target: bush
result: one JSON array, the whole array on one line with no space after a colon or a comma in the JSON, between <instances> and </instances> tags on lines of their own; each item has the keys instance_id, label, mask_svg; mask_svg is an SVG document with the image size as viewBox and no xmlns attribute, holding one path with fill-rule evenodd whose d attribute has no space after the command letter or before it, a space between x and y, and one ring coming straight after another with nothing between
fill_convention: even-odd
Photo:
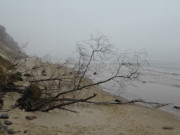
<instances>
[{"instance_id":1,"label":"bush","mask_svg":"<svg viewBox=\"0 0 180 135\"><path fill-rule=\"evenodd\" d=\"M41 94L41 90L38 86L37 84L31 84L26 90L23 96L17 100L17 102L19 105L21 109L25 109L27 111L31 111L33 106L35 106L36 102L40 100Z\"/></svg>"},{"instance_id":2,"label":"bush","mask_svg":"<svg viewBox=\"0 0 180 135\"><path fill-rule=\"evenodd\" d=\"M40 98L41 96L41 92L42 92L38 85L35 84L31 84L27 89L25 94L28 94L26 96L29 98L36 100Z\"/></svg>"},{"instance_id":3,"label":"bush","mask_svg":"<svg viewBox=\"0 0 180 135\"><path fill-rule=\"evenodd\" d=\"M19 72L13 74L11 74L9 78L10 82L23 81L22 76L23 75Z\"/></svg>"}]
</instances>

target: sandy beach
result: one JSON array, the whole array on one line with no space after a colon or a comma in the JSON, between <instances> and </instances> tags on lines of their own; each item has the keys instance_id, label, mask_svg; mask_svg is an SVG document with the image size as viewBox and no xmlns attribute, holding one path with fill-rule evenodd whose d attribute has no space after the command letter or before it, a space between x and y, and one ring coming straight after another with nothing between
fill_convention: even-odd
<instances>
[{"instance_id":1,"label":"sandy beach","mask_svg":"<svg viewBox=\"0 0 180 135\"><path fill-rule=\"evenodd\" d=\"M12 129L17 133L14 134L23 135L25 134L30 135L110 135L108 134L117 135L178 135L180 131L180 117L176 115L154 108L150 108L131 103L132 104L100 105L90 104L84 103L80 103L68 106L66 108L77 112L78 113L68 112L70 111L56 109L47 113L38 111L34 112L26 112L17 108L11 110L7 112L2 112L10 109L12 104L13 106L16 101L20 96L19 94L12 92L6 94L4 98L4 105L3 109L0 114L8 114L10 121L14 123L7 128ZM97 93L98 96L91 100L101 102L114 102L115 99L119 99L122 101L127 101L124 98L110 94L101 90L99 86L93 86L91 93ZM33 64L39 64L30 60L29 60L18 70L22 70L28 68L32 68ZM38 117L36 119L30 120L24 118L29 115ZM141 79L142 79L148 83L147 78L141 78L133 83L141 82L142 85L147 83L142 83ZM52 66L50 66L49 73ZM137 94L139 93L134 89ZM5 122L2 119L1 122Z\"/></svg>"},{"instance_id":2,"label":"sandy beach","mask_svg":"<svg viewBox=\"0 0 180 135\"><path fill-rule=\"evenodd\" d=\"M180 131L180 118L172 114L157 109L145 107L138 105L133 104L119 105L103 105L81 104L76 104L78 105L68 106L73 110L79 113L74 113L62 110L55 110L47 113L43 112L25 112L17 108L7 112L10 118L9 118L14 124L8 127L19 133L15 134L22 135L26 134L31 135L91 135L110 135L108 134L117 135L178 135ZM18 96L18 95L14 93L10 93L5 96L5 105L4 109L8 109L10 104L14 104L13 103ZM109 100L112 99L112 95L103 92L103 99ZM37 119L31 120L27 120L25 117L29 115L37 116ZM101 100L100 97L94 100ZM164 128L169 128L172 130L164 129ZM0 114L5 113L4 111Z\"/></svg>"}]
</instances>

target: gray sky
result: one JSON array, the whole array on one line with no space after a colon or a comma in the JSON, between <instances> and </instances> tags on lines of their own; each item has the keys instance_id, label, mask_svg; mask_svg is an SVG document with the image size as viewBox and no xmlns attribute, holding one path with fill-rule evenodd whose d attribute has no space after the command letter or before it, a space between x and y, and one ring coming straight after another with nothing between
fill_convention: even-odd
<instances>
[{"instance_id":1,"label":"gray sky","mask_svg":"<svg viewBox=\"0 0 180 135\"><path fill-rule=\"evenodd\" d=\"M149 55L149 59L160 61L171 61L171 60L180 62L180 0L0 0L0 24L6 27L7 32L14 37L15 40L21 45L24 43L29 42L27 52L30 54L36 54L40 56L47 54L49 54L55 57L69 57L75 50L75 45L76 41L87 39L89 38L89 34L95 31L99 31L105 35L107 35L114 46L122 50L129 49L139 50L142 49L146 49Z\"/></svg>"}]
</instances>

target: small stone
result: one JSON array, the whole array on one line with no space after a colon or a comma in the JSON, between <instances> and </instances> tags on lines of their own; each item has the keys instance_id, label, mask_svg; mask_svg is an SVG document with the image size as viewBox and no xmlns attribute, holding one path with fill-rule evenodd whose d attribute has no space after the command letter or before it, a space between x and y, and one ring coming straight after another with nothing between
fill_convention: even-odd
<instances>
[{"instance_id":1,"label":"small stone","mask_svg":"<svg viewBox=\"0 0 180 135\"><path fill-rule=\"evenodd\" d=\"M16 131L15 133L21 133L23 131L18 130L20 131Z\"/></svg>"},{"instance_id":2,"label":"small stone","mask_svg":"<svg viewBox=\"0 0 180 135\"><path fill-rule=\"evenodd\" d=\"M161 128L165 129L163 130L173 130L175 128L172 127L166 126Z\"/></svg>"},{"instance_id":3,"label":"small stone","mask_svg":"<svg viewBox=\"0 0 180 135\"><path fill-rule=\"evenodd\" d=\"M4 123L6 125L12 125L12 122L7 120L5 120Z\"/></svg>"},{"instance_id":4,"label":"small stone","mask_svg":"<svg viewBox=\"0 0 180 135\"><path fill-rule=\"evenodd\" d=\"M2 114L1 116L0 114L0 118L3 119L8 119L10 117L6 114Z\"/></svg>"},{"instance_id":5,"label":"small stone","mask_svg":"<svg viewBox=\"0 0 180 135\"><path fill-rule=\"evenodd\" d=\"M38 118L35 116L26 116L26 119L31 120Z\"/></svg>"},{"instance_id":6,"label":"small stone","mask_svg":"<svg viewBox=\"0 0 180 135\"><path fill-rule=\"evenodd\" d=\"M15 133L14 130L10 129L8 129L7 132L9 134L14 134Z\"/></svg>"}]
</instances>

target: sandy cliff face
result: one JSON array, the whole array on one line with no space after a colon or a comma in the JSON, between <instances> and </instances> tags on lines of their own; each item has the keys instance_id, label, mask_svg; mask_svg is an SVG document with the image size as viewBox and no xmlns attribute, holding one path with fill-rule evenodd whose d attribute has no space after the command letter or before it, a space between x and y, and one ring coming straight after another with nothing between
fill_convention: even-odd
<instances>
[{"instance_id":1,"label":"sandy cliff face","mask_svg":"<svg viewBox=\"0 0 180 135\"><path fill-rule=\"evenodd\" d=\"M18 51L13 51L13 50L9 48L4 44L0 41L0 56L3 57L3 58L8 60L16 56L17 52Z\"/></svg>"},{"instance_id":2,"label":"sandy cliff face","mask_svg":"<svg viewBox=\"0 0 180 135\"><path fill-rule=\"evenodd\" d=\"M6 31L5 26L4 28L1 24L0 26L0 56L1 56L6 59L9 59L17 56L18 55L20 57L22 57L27 56L23 53L20 53L19 55L20 49L20 48L18 44Z\"/></svg>"},{"instance_id":3,"label":"sandy cliff face","mask_svg":"<svg viewBox=\"0 0 180 135\"><path fill-rule=\"evenodd\" d=\"M6 71L10 68L11 64L9 61L10 61L17 56L19 51L20 51L20 47L18 45L16 41L14 41L14 39L7 33L5 28L1 25L0 26L0 74L4 73L2 72L8 72Z\"/></svg>"},{"instance_id":4,"label":"sandy cliff face","mask_svg":"<svg viewBox=\"0 0 180 135\"><path fill-rule=\"evenodd\" d=\"M0 75L2 71L3 72L7 72L7 71L10 67L11 66L10 62L5 59L4 58L0 56Z\"/></svg>"},{"instance_id":5,"label":"sandy cliff face","mask_svg":"<svg viewBox=\"0 0 180 135\"><path fill-rule=\"evenodd\" d=\"M9 48L13 50L18 50L16 51L20 50L20 47L19 47L17 42L7 33L5 27L1 25L0 26L0 41Z\"/></svg>"}]
</instances>

